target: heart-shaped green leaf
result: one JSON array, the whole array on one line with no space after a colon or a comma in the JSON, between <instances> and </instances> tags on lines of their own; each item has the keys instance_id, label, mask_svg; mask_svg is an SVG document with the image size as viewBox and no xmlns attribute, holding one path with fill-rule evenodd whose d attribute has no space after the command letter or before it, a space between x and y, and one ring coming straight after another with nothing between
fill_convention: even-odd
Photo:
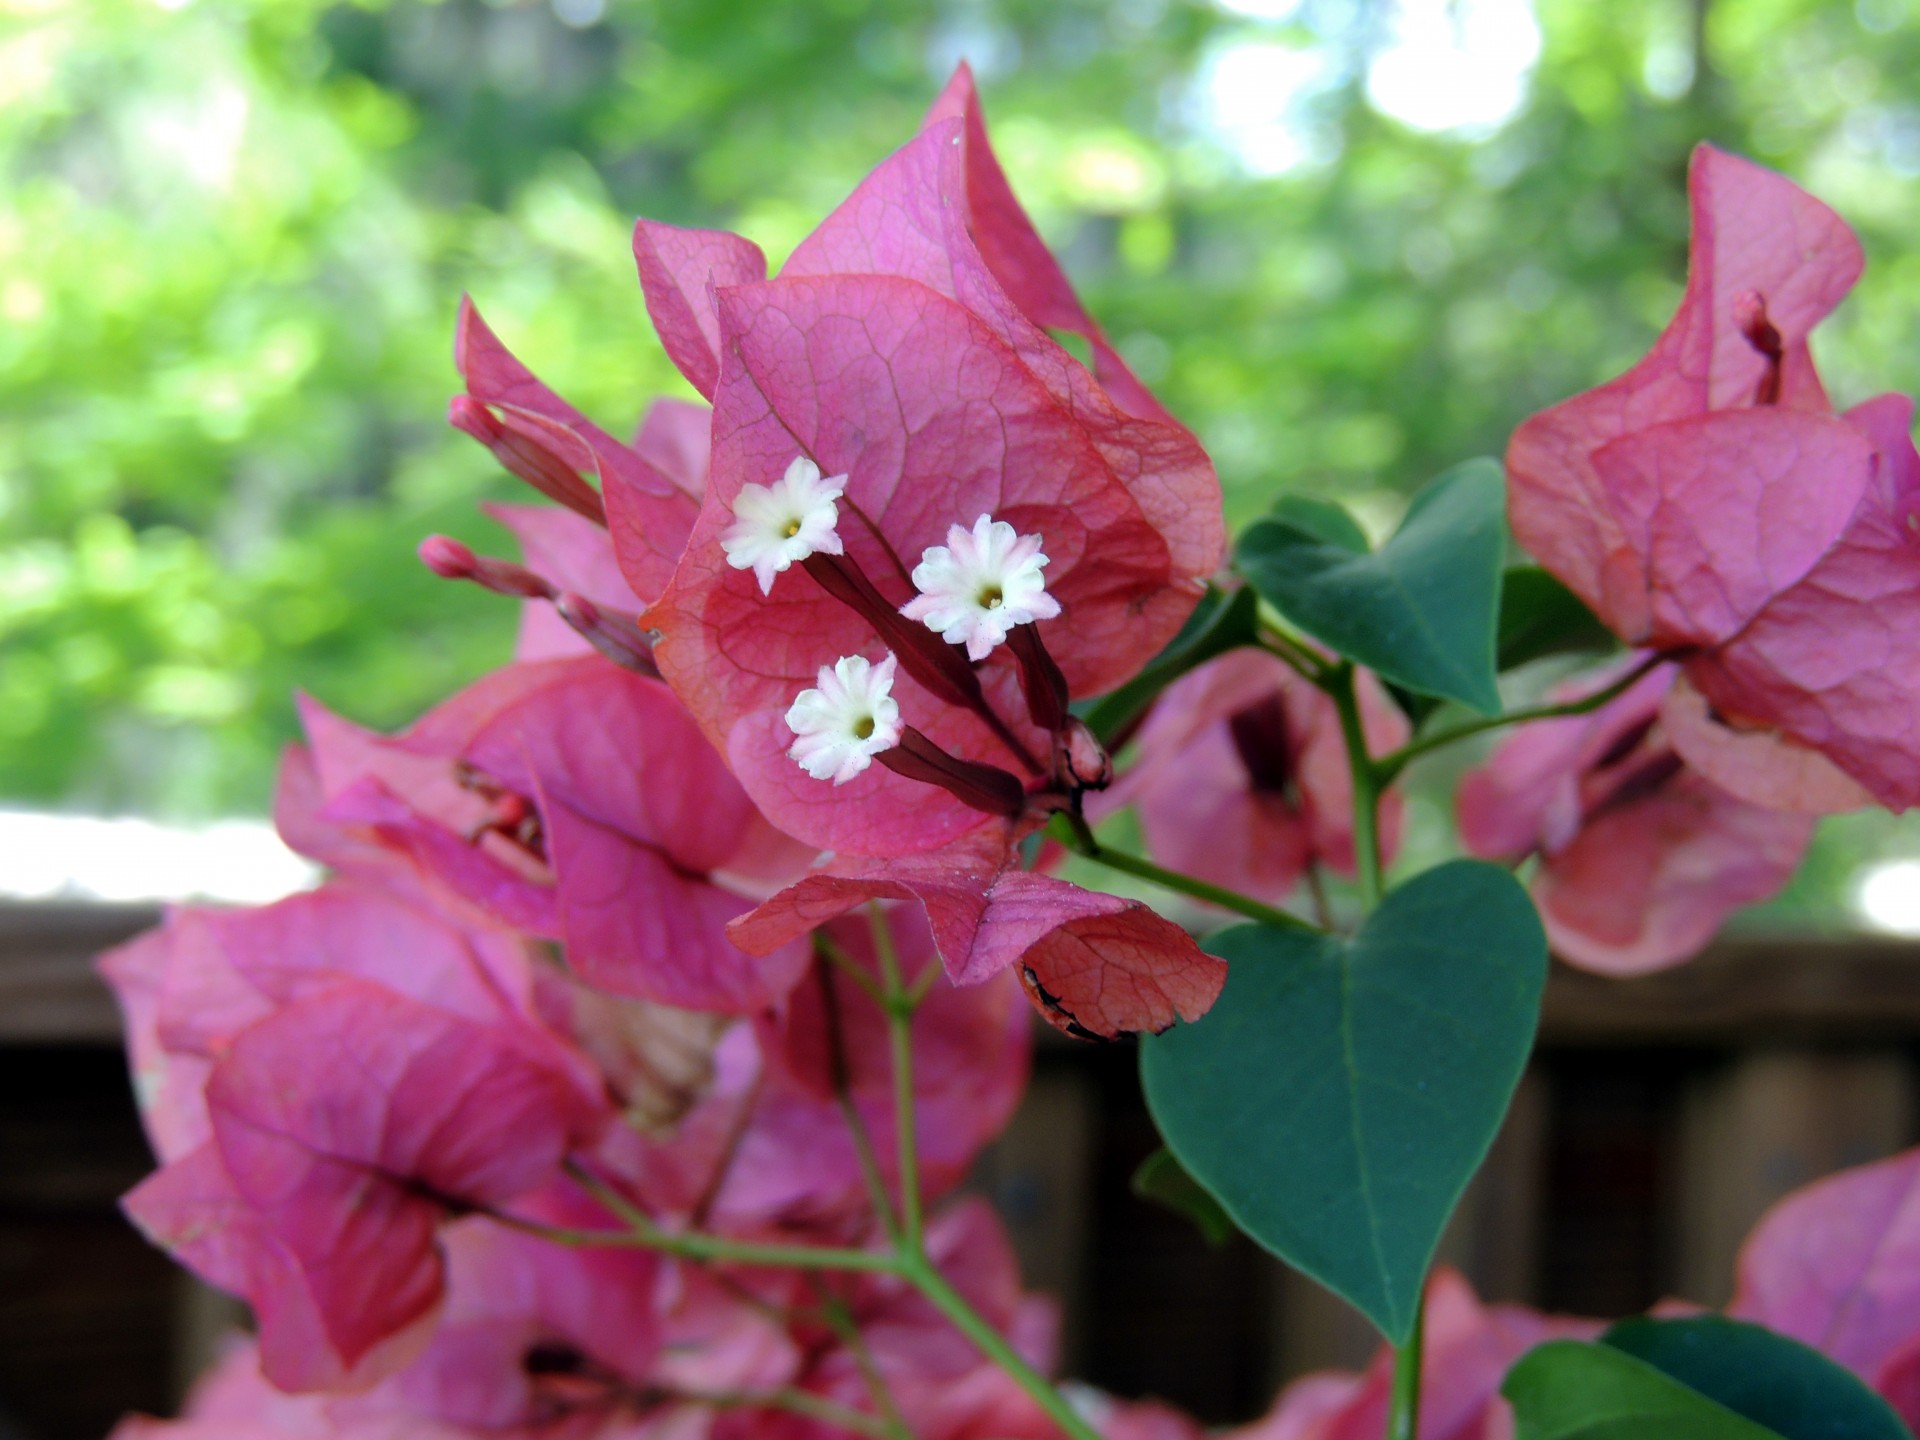
<instances>
[{"instance_id":1,"label":"heart-shaped green leaf","mask_svg":"<svg viewBox=\"0 0 1920 1440\"><path fill-rule=\"evenodd\" d=\"M1496 663L1502 672L1552 654L1588 652L1603 653L1618 648L1620 642L1571 590L1545 570L1535 566L1518 566L1507 569L1502 586Z\"/></svg>"},{"instance_id":2,"label":"heart-shaped green leaf","mask_svg":"<svg viewBox=\"0 0 1920 1440\"><path fill-rule=\"evenodd\" d=\"M1236 1232L1233 1222L1215 1198L1186 1172L1172 1152L1162 1146L1144 1160L1131 1177L1130 1188L1135 1195L1154 1202L1182 1216L1191 1222L1210 1246L1217 1248L1226 1244Z\"/></svg>"},{"instance_id":3,"label":"heart-shaped green leaf","mask_svg":"<svg viewBox=\"0 0 1920 1440\"><path fill-rule=\"evenodd\" d=\"M1487 1151L1524 1067L1537 1023L1546 966L1546 942L1533 905L1510 873L1482 862L1455 861L1423 873L1392 893L1353 938L1253 925L1226 930L1207 945L1230 964L1224 994L1203 1020L1142 1041L1143 1086L1160 1133L1184 1166L1257 1241L1358 1306L1397 1344L1409 1334L1434 1248L1459 1196Z\"/></svg>"},{"instance_id":4,"label":"heart-shaped green leaf","mask_svg":"<svg viewBox=\"0 0 1920 1440\"><path fill-rule=\"evenodd\" d=\"M1776 1432L1741 1416L1641 1360L1609 1346L1568 1340L1551 1342L1529 1352L1509 1371L1501 1390L1515 1409L1515 1440L1782 1440Z\"/></svg>"},{"instance_id":5,"label":"heart-shaped green leaf","mask_svg":"<svg viewBox=\"0 0 1920 1440\"><path fill-rule=\"evenodd\" d=\"M1494 662L1505 544L1503 474L1495 462L1479 459L1447 471L1418 494L1398 530L1378 552L1360 552L1326 537L1331 531L1281 516L1250 526L1239 546L1237 566L1263 598L1304 631L1389 681L1421 693L1455 700L1489 715L1500 708Z\"/></svg>"},{"instance_id":6,"label":"heart-shaped green leaf","mask_svg":"<svg viewBox=\"0 0 1920 1440\"><path fill-rule=\"evenodd\" d=\"M1303 495L1285 495L1275 502L1269 512L1270 518L1302 530L1318 539L1357 554L1365 554L1370 548L1365 532L1350 512L1336 502Z\"/></svg>"},{"instance_id":7,"label":"heart-shaped green leaf","mask_svg":"<svg viewBox=\"0 0 1920 1440\"><path fill-rule=\"evenodd\" d=\"M1668 1320L1637 1318L1617 1323L1602 1338L1603 1344L1641 1360L1707 1398L1789 1440L1912 1440L1911 1432L1888 1403L1851 1372L1802 1343L1761 1326L1714 1315Z\"/></svg>"}]
</instances>

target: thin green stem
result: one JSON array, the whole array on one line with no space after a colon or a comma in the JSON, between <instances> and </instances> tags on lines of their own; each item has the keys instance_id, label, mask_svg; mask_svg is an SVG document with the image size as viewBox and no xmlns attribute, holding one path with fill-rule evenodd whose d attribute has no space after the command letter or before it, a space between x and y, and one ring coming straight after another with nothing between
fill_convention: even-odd
<instances>
[{"instance_id":1,"label":"thin green stem","mask_svg":"<svg viewBox=\"0 0 1920 1440\"><path fill-rule=\"evenodd\" d=\"M553 1242L570 1246L649 1249L687 1259L800 1270L902 1273L900 1257L887 1252L797 1245L780 1245L741 1241L705 1233L665 1231L623 1201L616 1209L631 1227L620 1232L548 1225L496 1210L482 1211L491 1219ZM608 1187L595 1185L595 1194L604 1197ZM568 1166L577 1177L585 1172L578 1166Z\"/></svg>"},{"instance_id":2,"label":"thin green stem","mask_svg":"<svg viewBox=\"0 0 1920 1440\"><path fill-rule=\"evenodd\" d=\"M924 1222L919 1180L912 1046L912 1026L916 1002L905 981L896 946L883 909L874 901L868 908L876 956L881 973L883 1001L888 1021L894 1094L901 1252L910 1258L922 1255Z\"/></svg>"},{"instance_id":3,"label":"thin green stem","mask_svg":"<svg viewBox=\"0 0 1920 1440\"><path fill-rule=\"evenodd\" d=\"M1097 841L1083 818L1063 812L1055 815L1048 833L1074 853L1118 871L1138 877L1166 889L1204 900L1259 922L1283 928L1317 930L1309 921L1240 893L1185 874L1166 869L1142 857L1111 848Z\"/></svg>"},{"instance_id":4,"label":"thin green stem","mask_svg":"<svg viewBox=\"0 0 1920 1440\"><path fill-rule=\"evenodd\" d=\"M1534 706L1471 721L1413 739L1398 749L1377 758L1374 763L1384 781L1392 781L1412 759L1452 744L1498 728L1540 720L1583 715L1598 709L1622 694L1669 657L1652 654L1605 688L1576 701Z\"/></svg>"},{"instance_id":5,"label":"thin green stem","mask_svg":"<svg viewBox=\"0 0 1920 1440\"><path fill-rule=\"evenodd\" d=\"M1380 793L1386 784L1379 763L1369 753L1362 723L1351 662L1343 662L1328 675L1324 687L1336 707L1349 760L1354 824L1354 845L1363 908L1370 911L1379 904L1383 892L1382 865L1378 818Z\"/></svg>"},{"instance_id":6,"label":"thin green stem","mask_svg":"<svg viewBox=\"0 0 1920 1440\"><path fill-rule=\"evenodd\" d=\"M670 1391L674 1399L724 1408L779 1409L811 1418L879 1440L912 1440L911 1433L903 1426L897 1429L881 1417L870 1415L809 1392L789 1387L766 1391L745 1390L712 1392Z\"/></svg>"},{"instance_id":7,"label":"thin green stem","mask_svg":"<svg viewBox=\"0 0 1920 1440\"><path fill-rule=\"evenodd\" d=\"M811 937L817 953L823 956L840 972L856 983L877 1005L884 1006L883 990L872 975L862 966L837 942L823 930L816 930Z\"/></svg>"},{"instance_id":8,"label":"thin green stem","mask_svg":"<svg viewBox=\"0 0 1920 1440\"><path fill-rule=\"evenodd\" d=\"M871 1135L851 1093L845 1049L843 1020L833 964L821 963L819 973L835 1100L847 1128L871 1203L889 1242L898 1246L899 1227L877 1158Z\"/></svg>"},{"instance_id":9,"label":"thin green stem","mask_svg":"<svg viewBox=\"0 0 1920 1440\"><path fill-rule=\"evenodd\" d=\"M828 1324L851 1355L882 1418L889 1440L913 1440L913 1436L884 1378L880 1373L855 1319L845 1302L839 1296L823 1296L823 1310Z\"/></svg>"},{"instance_id":10,"label":"thin green stem","mask_svg":"<svg viewBox=\"0 0 1920 1440\"><path fill-rule=\"evenodd\" d=\"M1304 678L1317 685L1321 684L1329 669L1327 662L1306 646L1271 624L1263 624L1256 634L1260 646L1280 659Z\"/></svg>"},{"instance_id":11,"label":"thin green stem","mask_svg":"<svg viewBox=\"0 0 1920 1440\"><path fill-rule=\"evenodd\" d=\"M1416 1314L1413 1329L1407 1341L1396 1353L1386 1436L1386 1440L1417 1440L1424 1331L1424 1293L1420 1309Z\"/></svg>"},{"instance_id":12,"label":"thin green stem","mask_svg":"<svg viewBox=\"0 0 1920 1440\"><path fill-rule=\"evenodd\" d=\"M907 1261L906 1278L994 1363L1014 1379L1073 1440L1101 1440L1096 1431L1079 1415L1051 1383L1023 1359L1010 1343L965 1300L923 1256Z\"/></svg>"}]
</instances>

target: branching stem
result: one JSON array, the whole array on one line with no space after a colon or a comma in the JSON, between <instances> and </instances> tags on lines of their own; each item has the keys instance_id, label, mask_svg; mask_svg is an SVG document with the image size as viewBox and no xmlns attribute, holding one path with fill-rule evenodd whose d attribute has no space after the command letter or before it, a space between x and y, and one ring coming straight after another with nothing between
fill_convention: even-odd
<instances>
[{"instance_id":1,"label":"branching stem","mask_svg":"<svg viewBox=\"0 0 1920 1440\"><path fill-rule=\"evenodd\" d=\"M1282 928L1313 930L1318 928L1303 918L1230 889L1159 866L1150 860L1108 847L1097 840L1083 818L1062 812L1050 824L1049 833L1074 853L1115 870L1143 879L1163 888L1212 903L1256 921Z\"/></svg>"}]
</instances>

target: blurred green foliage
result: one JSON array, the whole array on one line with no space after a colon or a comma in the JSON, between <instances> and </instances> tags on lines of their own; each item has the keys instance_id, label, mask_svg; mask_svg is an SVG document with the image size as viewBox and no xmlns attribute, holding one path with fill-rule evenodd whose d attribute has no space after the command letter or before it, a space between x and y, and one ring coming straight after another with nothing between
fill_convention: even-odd
<instances>
[{"instance_id":1,"label":"blurred green foliage","mask_svg":"<svg viewBox=\"0 0 1920 1440\"><path fill-rule=\"evenodd\" d=\"M1838 399L1920 385L1920 6L1913 0L1535 0L1540 47L1519 108L1501 124L1423 131L1380 111L1368 83L1413 16L1462 27L1479 3L1523 53L1532 32L1525 0L1015 0L607 1L7 0L0 7L0 798L191 815L262 807L297 684L368 722L398 723L508 651L509 606L426 575L411 550L435 528L505 549L472 501L514 492L481 449L442 424L455 302L467 289L512 347L581 406L617 429L655 393L688 393L651 338L626 247L632 215L744 229L778 258L885 152L906 137L955 59L972 57L1014 183L1125 353L1213 450L1242 523L1287 490L1330 494L1383 523L1407 488L1468 455L1497 452L1524 414L1615 372L1639 354L1678 296L1684 251L1686 153L1704 137L1782 168L1838 206L1867 240L1869 274L1819 349Z\"/></svg>"}]
</instances>

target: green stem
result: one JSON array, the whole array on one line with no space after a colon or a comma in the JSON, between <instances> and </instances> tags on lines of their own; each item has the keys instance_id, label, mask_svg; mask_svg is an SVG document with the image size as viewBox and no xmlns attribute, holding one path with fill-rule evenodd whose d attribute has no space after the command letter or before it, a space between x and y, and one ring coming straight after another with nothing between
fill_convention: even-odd
<instances>
[{"instance_id":1,"label":"green stem","mask_svg":"<svg viewBox=\"0 0 1920 1440\"><path fill-rule=\"evenodd\" d=\"M1304 678L1317 685L1322 684L1330 668L1327 662L1307 647L1270 623L1263 623L1256 635L1260 646L1280 659Z\"/></svg>"},{"instance_id":2,"label":"green stem","mask_svg":"<svg viewBox=\"0 0 1920 1440\"><path fill-rule=\"evenodd\" d=\"M1424 1293L1420 1309L1416 1314L1413 1328L1407 1342L1396 1351L1386 1440L1417 1440L1424 1331Z\"/></svg>"},{"instance_id":3,"label":"green stem","mask_svg":"<svg viewBox=\"0 0 1920 1440\"><path fill-rule=\"evenodd\" d=\"M912 1440L911 1434L902 1427L897 1429L881 1417L872 1416L803 1390L785 1387L768 1391L729 1391L711 1392L669 1391L674 1399L725 1408L779 1409L804 1416L879 1440Z\"/></svg>"},{"instance_id":4,"label":"green stem","mask_svg":"<svg viewBox=\"0 0 1920 1440\"><path fill-rule=\"evenodd\" d=\"M1017 1382L1072 1440L1101 1440L1097 1432L1080 1416L1048 1380L1025 1361L999 1331L977 1313L924 1256L908 1258L903 1273L912 1284L992 1361Z\"/></svg>"},{"instance_id":5,"label":"green stem","mask_svg":"<svg viewBox=\"0 0 1920 1440\"><path fill-rule=\"evenodd\" d=\"M853 1098L848 1078L842 1019L833 965L825 962L820 971L835 1100L849 1133L870 1202L890 1243L898 1245L900 1229L879 1165L872 1138Z\"/></svg>"},{"instance_id":6,"label":"green stem","mask_svg":"<svg viewBox=\"0 0 1920 1440\"><path fill-rule=\"evenodd\" d=\"M888 1385L878 1369L856 1321L845 1302L839 1296L826 1296L823 1309L828 1324L852 1355L885 1426L889 1440L913 1440L912 1432L900 1411Z\"/></svg>"},{"instance_id":7,"label":"green stem","mask_svg":"<svg viewBox=\"0 0 1920 1440\"><path fill-rule=\"evenodd\" d=\"M1378 821L1379 799L1387 779L1380 764L1368 752L1356 691L1354 666L1344 661L1328 675L1325 687L1336 708L1349 760L1351 778L1355 853L1363 908L1369 911L1379 904L1383 892L1382 863Z\"/></svg>"},{"instance_id":8,"label":"green stem","mask_svg":"<svg viewBox=\"0 0 1920 1440\"><path fill-rule=\"evenodd\" d=\"M1576 701L1530 707L1468 722L1412 740L1398 749L1377 758L1374 763L1383 781L1392 781L1412 759L1458 742L1498 728L1539 720L1584 715L1598 709L1622 694L1670 656L1651 655L1605 688Z\"/></svg>"},{"instance_id":9,"label":"green stem","mask_svg":"<svg viewBox=\"0 0 1920 1440\"><path fill-rule=\"evenodd\" d=\"M1100 844L1083 818L1062 812L1051 822L1049 833L1074 853L1118 871L1140 878L1166 889L1206 901L1265 924L1292 929L1317 930L1307 920L1234 891L1188 875L1166 869L1146 859Z\"/></svg>"},{"instance_id":10,"label":"green stem","mask_svg":"<svg viewBox=\"0 0 1920 1440\"><path fill-rule=\"evenodd\" d=\"M893 937L884 912L876 901L869 905L869 919L882 981L883 1004L887 1013L893 1076L900 1208L900 1249L906 1257L921 1256L924 1225L918 1168L912 1047L912 1024L917 1002L905 982Z\"/></svg>"},{"instance_id":11,"label":"green stem","mask_svg":"<svg viewBox=\"0 0 1920 1440\"><path fill-rule=\"evenodd\" d=\"M649 1218L623 1201L612 1207L631 1227L621 1232L554 1226L495 1210L481 1212L499 1222L559 1244L581 1247L641 1248L699 1261L712 1261L773 1268L890 1273L901 1273L898 1257L886 1252L800 1245L780 1245L741 1241L704 1233L663 1231ZM597 1182L588 1187L604 1202L610 1188ZM577 1178L589 1172L572 1163L567 1167Z\"/></svg>"}]
</instances>

